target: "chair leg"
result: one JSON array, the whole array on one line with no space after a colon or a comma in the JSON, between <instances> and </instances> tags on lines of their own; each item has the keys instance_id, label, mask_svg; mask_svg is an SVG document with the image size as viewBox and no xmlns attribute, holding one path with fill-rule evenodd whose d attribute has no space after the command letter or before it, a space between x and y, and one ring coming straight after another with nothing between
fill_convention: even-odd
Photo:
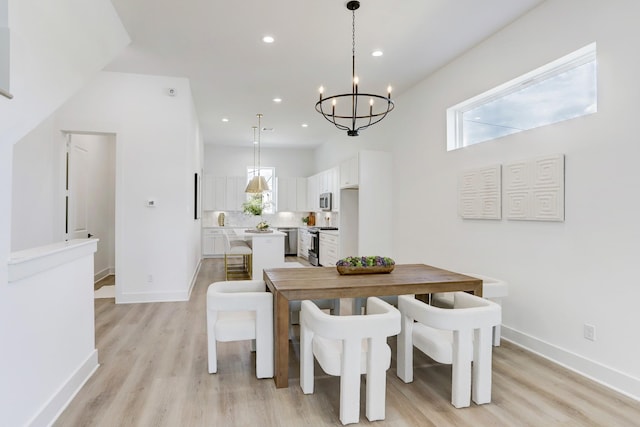
<instances>
[{"instance_id":1,"label":"chair leg","mask_svg":"<svg viewBox=\"0 0 640 427\"><path fill-rule=\"evenodd\" d=\"M496 347L500 346L501 336L501 325L497 325L493 327L493 346L497 346Z\"/></svg>"},{"instance_id":2,"label":"chair leg","mask_svg":"<svg viewBox=\"0 0 640 427\"><path fill-rule=\"evenodd\" d=\"M274 375L274 337L273 326L272 309L267 311L263 310L258 310L256 314L256 338L255 342L256 352L256 374L257 378L272 378Z\"/></svg>"},{"instance_id":3,"label":"chair leg","mask_svg":"<svg viewBox=\"0 0 640 427\"><path fill-rule=\"evenodd\" d=\"M340 419L342 424L359 423L360 403L360 369L361 343L357 340L346 340L343 344L343 356L340 381Z\"/></svg>"},{"instance_id":4,"label":"chair leg","mask_svg":"<svg viewBox=\"0 0 640 427\"><path fill-rule=\"evenodd\" d=\"M491 402L492 377L492 347L491 338L492 332L491 328L483 328L475 331L473 365L472 398L476 404L483 404Z\"/></svg>"},{"instance_id":5,"label":"chair leg","mask_svg":"<svg viewBox=\"0 0 640 427\"><path fill-rule=\"evenodd\" d=\"M402 316L402 324L401 331L397 337L397 376L406 383L409 383L413 381L413 343L412 339L413 329L413 320L406 316Z\"/></svg>"},{"instance_id":6,"label":"chair leg","mask_svg":"<svg viewBox=\"0 0 640 427\"><path fill-rule=\"evenodd\" d=\"M215 330L215 324L217 313L209 310L207 310L207 337L208 359L208 369L209 373L217 373L217 358Z\"/></svg>"},{"instance_id":7,"label":"chair leg","mask_svg":"<svg viewBox=\"0 0 640 427\"><path fill-rule=\"evenodd\" d=\"M304 394L312 394L314 391L314 357L312 347L313 333L301 323L300 326L300 385Z\"/></svg>"},{"instance_id":8,"label":"chair leg","mask_svg":"<svg viewBox=\"0 0 640 427\"><path fill-rule=\"evenodd\" d=\"M365 408L366 416L369 421L384 420L385 416L386 384L386 373L385 364L381 357L382 351L380 350L386 344L386 340L371 338L369 341L369 350L367 356L366 394L366 403Z\"/></svg>"},{"instance_id":9,"label":"chair leg","mask_svg":"<svg viewBox=\"0 0 640 427\"><path fill-rule=\"evenodd\" d=\"M457 408L467 407L470 406L471 388L471 356L473 351L472 334L471 330L463 330L459 331L454 331L453 346L452 377L452 390L451 403Z\"/></svg>"}]
</instances>

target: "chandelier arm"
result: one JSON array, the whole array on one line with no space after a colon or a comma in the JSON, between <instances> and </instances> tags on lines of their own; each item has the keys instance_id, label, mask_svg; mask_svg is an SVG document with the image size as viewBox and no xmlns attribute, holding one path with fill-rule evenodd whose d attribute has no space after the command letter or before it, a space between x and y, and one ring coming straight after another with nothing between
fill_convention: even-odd
<instances>
[{"instance_id":1,"label":"chandelier arm","mask_svg":"<svg viewBox=\"0 0 640 427\"><path fill-rule=\"evenodd\" d=\"M320 112L326 120L333 124L340 130L351 130L350 128L335 121L336 117L339 118L349 118L351 117L342 116L338 116L327 114L325 114L323 109L322 106L323 102L330 98L326 98L322 101L318 101L316 104L316 111ZM328 118L331 117L333 118L333 120Z\"/></svg>"}]
</instances>

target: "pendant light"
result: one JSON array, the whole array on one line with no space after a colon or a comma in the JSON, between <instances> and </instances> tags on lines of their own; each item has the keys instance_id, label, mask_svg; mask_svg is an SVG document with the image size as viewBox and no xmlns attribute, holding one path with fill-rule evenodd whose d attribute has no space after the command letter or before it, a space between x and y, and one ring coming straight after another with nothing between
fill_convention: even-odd
<instances>
[{"instance_id":1,"label":"pendant light","mask_svg":"<svg viewBox=\"0 0 640 427\"><path fill-rule=\"evenodd\" d=\"M254 175L248 184L245 190L246 193L260 194L265 191L269 191L270 189L266 180L261 174L260 163L260 141L261 123L261 119L263 115L259 113L257 114L258 120L258 133L257 144L255 139L255 126L254 128ZM257 167L256 169L255 156L255 146L257 145L257 159L258 159Z\"/></svg>"},{"instance_id":2,"label":"pendant light","mask_svg":"<svg viewBox=\"0 0 640 427\"><path fill-rule=\"evenodd\" d=\"M327 120L332 123L340 130L346 130L349 136L358 136L360 131L384 119L388 113L394 109L394 103L391 99L391 87L387 87L387 96L382 95L359 93L358 86L359 80L355 72L355 12L360 6L360 1L347 1L346 6L352 13L352 93L335 95L323 98L324 87L320 87L319 101L315 105L315 109ZM341 103L337 104L340 99Z\"/></svg>"}]
</instances>

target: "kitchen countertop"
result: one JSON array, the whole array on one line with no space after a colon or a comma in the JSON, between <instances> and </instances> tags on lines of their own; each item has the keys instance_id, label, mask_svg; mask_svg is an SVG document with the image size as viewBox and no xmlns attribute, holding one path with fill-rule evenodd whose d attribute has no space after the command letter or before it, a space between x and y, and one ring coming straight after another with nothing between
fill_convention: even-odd
<instances>
[{"instance_id":1,"label":"kitchen countertop","mask_svg":"<svg viewBox=\"0 0 640 427\"><path fill-rule=\"evenodd\" d=\"M335 236L339 236L339 230L320 230L320 233Z\"/></svg>"}]
</instances>

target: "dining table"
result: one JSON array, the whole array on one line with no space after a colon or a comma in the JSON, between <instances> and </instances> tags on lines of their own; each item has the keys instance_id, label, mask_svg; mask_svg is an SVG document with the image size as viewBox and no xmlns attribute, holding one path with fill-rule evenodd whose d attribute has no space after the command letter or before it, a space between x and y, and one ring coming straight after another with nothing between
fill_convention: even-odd
<instances>
[{"instance_id":1,"label":"dining table","mask_svg":"<svg viewBox=\"0 0 640 427\"><path fill-rule=\"evenodd\" d=\"M264 268L263 277L268 288L274 295L274 352L275 372L274 379L276 388L288 388L289 346L289 324L290 320L289 301L302 300L367 297L371 296L416 295L426 295L438 292L466 291L482 297L482 279L423 264L397 264L390 273L370 274L340 274L335 267L283 268Z\"/></svg>"}]
</instances>

